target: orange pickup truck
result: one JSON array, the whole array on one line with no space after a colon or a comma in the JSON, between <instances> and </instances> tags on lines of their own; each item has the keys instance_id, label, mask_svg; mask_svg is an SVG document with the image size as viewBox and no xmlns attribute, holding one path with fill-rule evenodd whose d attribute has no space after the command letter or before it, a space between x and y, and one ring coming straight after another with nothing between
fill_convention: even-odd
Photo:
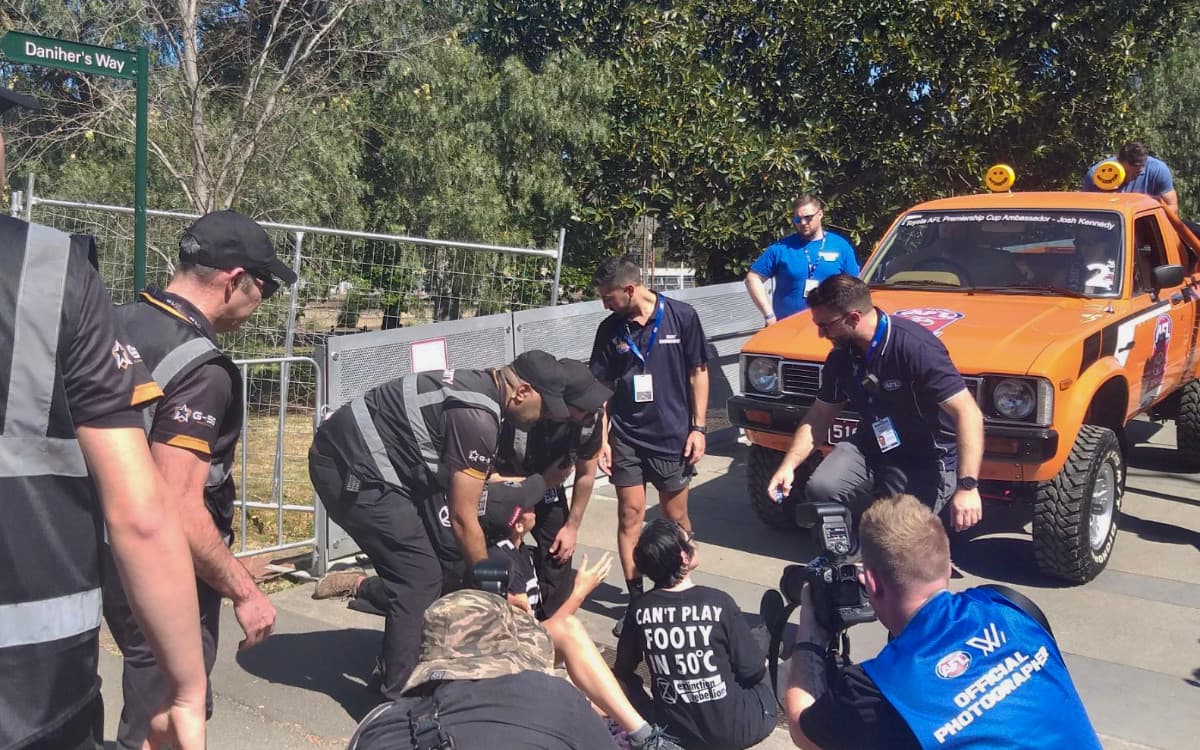
<instances>
[{"instance_id":1,"label":"orange pickup truck","mask_svg":"<svg viewBox=\"0 0 1200 750\"><path fill-rule=\"evenodd\" d=\"M985 415L985 452L980 484L984 497L1033 505L1033 548L1041 571L1073 583L1090 581L1105 567L1113 549L1125 483L1126 425L1139 414L1176 419L1179 456L1188 467L1200 467L1200 389L1197 335L1200 328L1200 241L1174 211L1147 195L1123 193L1045 192L997 192L930 201L913 207L896 219L861 271L878 308L921 324L942 339ZM807 311L761 330L744 345L741 355L741 394L728 400L729 420L744 429L749 441L749 498L759 517L774 527L791 527L808 476L822 456L817 453L798 469L792 495L776 504L765 488L814 396L830 342L819 337ZM827 437L830 444L849 437L857 427L855 415L844 412Z\"/></svg>"}]
</instances>

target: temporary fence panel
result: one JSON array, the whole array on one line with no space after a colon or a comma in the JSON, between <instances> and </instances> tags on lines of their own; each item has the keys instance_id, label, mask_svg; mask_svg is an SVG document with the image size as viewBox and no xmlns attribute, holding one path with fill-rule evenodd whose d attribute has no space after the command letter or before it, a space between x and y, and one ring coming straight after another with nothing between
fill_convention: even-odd
<instances>
[{"instance_id":1,"label":"temporary fence panel","mask_svg":"<svg viewBox=\"0 0 1200 750\"><path fill-rule=\"evenodd\" d=\"M724 410L727 398L740 392L739 353L742 346L750 336L762 327L762 315L750 299L744 284L737 282L666 292L667 296L688 303L696 309L709 344L709 410Z\"/></svg>"},{"instance_id":2,"label":"temporary fence panel","mask_svg":"<svg viewBox=\"0 0 1200 750\"><path fill-rule=\"evenodd\" d=\"M511 314L502 314L385 331L351 334L326 338L318 347L318 359L326 364L328 391L328 411L333 410L380 384L415 371L498 367L510 363L514 358ZM359 549L351 538L322 513L318 518L318 545L317 574L323 574L329 560L353 554Z\"/></svg>"},{"instance_id":3,"label":"temporary fence panel","mask_svg":"<svg viewBox=\"0 0 1200 750\"><path fill-rule=\"evenodd\" d=\"M517 353L533 350L542 350L561 358L568 357L586 362L590 358L596 331L600 323L610 314L598 300L554 307L518 311L513 313L514 346Z\"/></svg>"},{"instance_id":4,"label":"temporary fence panel","mask_svg":"<svg viewBox=\"0 0 1200 750\"><path fill-rule=\"evenodd\" d=\"M295 357L246 359L234 361L242 373L243 423L233 473L237 490L237 556L247 556L315 545L316 540L315 501L307 470L307 452L325 400L320 367L312 357Z\"/></svg>"}]
</instances>

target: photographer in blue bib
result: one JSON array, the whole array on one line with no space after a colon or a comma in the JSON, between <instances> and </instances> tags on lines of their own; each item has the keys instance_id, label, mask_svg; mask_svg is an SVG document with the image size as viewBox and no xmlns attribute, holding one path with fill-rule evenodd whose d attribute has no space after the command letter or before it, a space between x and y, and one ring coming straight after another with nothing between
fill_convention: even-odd
<instances>
[{"instance_id":1,"label":"photographer in blue bib","mask_svg":"<svg viewBox=\"0 0 1200 750\"><path fill-rule=\"evenodd\" d=\"M872 304L869 287L857 277L840 274L825 280L807 296L817 333L835 344L822 369L818 394L795 433L791 446L766 488L776 503L791 493L795 469L806 460L848 402L862 420L853 437L838 443L812 474L804 490L809 503L834 502L851 507L857 516L873 498L901 493L913 494L938 514L949 503L949 522L956 531L967 529L983 518L977 479L983 451L983 416L940 340L915 322L889 315Z\"/></svg>"},{"instance_id":2,"label":"photographer in blue bib","mask_svg":"<svg viewBox=\"0 0 1200 750\"><path fill-rule=\"evenodd\" d=\"M763 315L765 326L808 308L805 297L824 279L839 273L857 275L860 269L853 249L845 238L823 228L824 207L819 198L806 193L793 200L791 220L797 231L770 245L751 266L745 282L750 297ZM775 287L769 299L764 281L775 278Z\"/></svg>"},{"instance_id":3,"label":"photographer in blue bib","mask_svg":"<svg viewBox=\"0 0 1200 750\"><path fill-rule=\"evenodd\" d=\"M948 590L951 567L948 538L941 522L925 504L908 494L879 499L863 514L858 535L863 567L858 579L880 622L888 629L891 639L877 656L858 665L832 658L829 612L822 612L809 582L799 591L800 613L783 703L792 741L801 748L908 749L987 747L1100 749L1100 745L1041 609L1016 591L989 585L952 593Z\"/></svg>"}]
</instances>

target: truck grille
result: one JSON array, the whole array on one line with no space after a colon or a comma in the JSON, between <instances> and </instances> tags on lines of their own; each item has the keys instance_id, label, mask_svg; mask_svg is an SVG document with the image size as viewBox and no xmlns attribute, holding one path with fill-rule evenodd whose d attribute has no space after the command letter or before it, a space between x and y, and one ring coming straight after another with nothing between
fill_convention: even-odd
<instances>
[{"instance_id":1,"label":"truck grille","mask_svg":"<svg viewBox=\"0 0 1200 750\"><path fill-rule=\"evenodd\" d=\"M782 373L782 389L785 395L800 396L806 398L815 398L819 388L822 365L816 363L784 362L781 369ZM981 377L964 376L964 380L968 389L977 400L979 400L982 381Z\"/></svg>"}]
</instances>

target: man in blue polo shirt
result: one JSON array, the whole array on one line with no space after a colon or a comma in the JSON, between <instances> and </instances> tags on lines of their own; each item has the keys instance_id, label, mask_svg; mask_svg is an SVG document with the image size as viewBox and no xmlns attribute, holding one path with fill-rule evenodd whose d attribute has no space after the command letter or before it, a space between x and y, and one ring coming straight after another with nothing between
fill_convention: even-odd
<instances>
[{"instance_id":1,"label":"man in blue polo shirt","mask_svg":"<svg viewBox=\"0 0 1200 750\"><path fill-rule=\"evenodd\" d=\"M1125 180L1116 191L1125 192L1144 193L1161 199L1166 204L1178 210L1178 197L1173 185L1173 179L1171 171L1164 162L1150 155L1147 147L1141 140L1131 140L1122 146L1116 158L1125 170ZM1082 190L1096 192L1102 190L1093 183L1093 174L1102 161L1090 166L1082 181ZM1110 157L1103 161L1112 161Z\"/></svg>"},{"instance_id":2,"label":"man in blue polo shirt","mask_svg":"<svg viewBox=\"0 0 1200 750\"><path fill-rule=\"evenodd\" d=\"M598 327L590 360L591 371L598 381L613 385L614 394L606 406L610 429L600 450L600 468L611 476L619 498L618 550L631 600L643 593L642 579L632 556L645 516L645 483L655 484L663 516L692 530L687 511L688 483L705 451L708 392L707 354L705 338L697 312L688 304L667 298L643 285L639 265L629 256L605 259L594 274L593 283L606 308L614 312ZM624 617L619 617L613 633L618 635Z\"/></svg>"},{"instance_id":3,"label":"man in blue polo shirt","mask_svg":"<svg viewBox=\"0 0 1200 750\"><path fill-rule=\"evenodd\" d=\"M911 495L881 498L863 514L859 534L863 568L859 581L891 639L876 658L857 664L843 664L827 657L831 635L818 622L807 583L801 593L801 607L783 704L793 743L805 749L908 750L939 748L1006 748L1099 750L1101 746L1045 618L1039 607L1017 592L986 585L951 594L949 542L940 520Z\"/></svg>"},{"instance_id":4,"label":"man in blue polo shirt","mask_svg":"<svg viewBox=\"0 0 1200 750\"><path fill-rule=\"evenodd\" d=\"M792 222L798 231L770 245L752 265L745 282L752 300L762 313L765 326L806 309L805 297L821 281L837 273L859 274L859 266L853 249L844 237L822 229L823 205L819 198L809 194L802 194L792 204ZM764 282L767 278L775 278L775 289L769 300Z\"/></svg>"},{"instance_id":5,"label":"man in blue polo shirt","mask_svg":"<svg viewBox=\"0 0 1200 750\"><path fill-rule=\"evenodd\" d=\"M873 497L903 493L915 495L937 513L950 502L950 521L956 531L971 527L982 518L982 506L977 486L983 446L983 416L940 340L917 323L887 314L873 306L868 286L858 277L842 274L825 279L807 298L818 333L835 344L822 370L819 392L797 430L791 446L767 487L773 498L787 497L791 490L795 470L815 448L817 435L823 437L848 401L862 419L853 438L838 443L811 476L804 492L809 502L837 502L851 507L857 515Z\"/></svg>"}]
</instances>

